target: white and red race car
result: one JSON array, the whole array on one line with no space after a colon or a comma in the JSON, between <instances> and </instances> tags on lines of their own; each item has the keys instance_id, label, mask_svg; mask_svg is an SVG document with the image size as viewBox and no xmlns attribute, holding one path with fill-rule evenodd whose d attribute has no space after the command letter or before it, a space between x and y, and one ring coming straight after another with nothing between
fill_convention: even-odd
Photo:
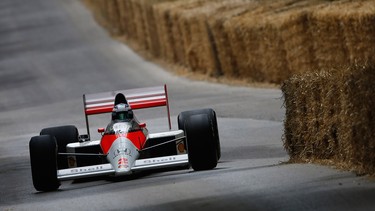
<instances>
[{"instance_id":1,"label":"white and red race car","mask_svg":"<svg viewBox=\"0 0 375 211\"><path fill-rule=\"evenodd\" d=\"M212 169L216 167L221 155L216 113L213 109L202 109L182 112L178 116L178 130L172 132L168 100L167 86L160 86L83 95L84 109L86 119L87 135L79 135L76 127L71 125L65 126L46 128L41 131L39 136L32 137L29 144L31 166L33 183L36 190L41 191L52 191L58 189L61 181L97 176L109 175L116 176L128 175L138 171L161 168L184 166L191 166L195 171ZM140 109L165 106L167 110L169 131L158 133L149 133L145 123L140 123L134 116L133 109ZM99 128L98 132L102 134L100 140L90 140L90 133L88 116L103 113L112 113L112 119L106 128Z\"/></svg>"}]
</instances>

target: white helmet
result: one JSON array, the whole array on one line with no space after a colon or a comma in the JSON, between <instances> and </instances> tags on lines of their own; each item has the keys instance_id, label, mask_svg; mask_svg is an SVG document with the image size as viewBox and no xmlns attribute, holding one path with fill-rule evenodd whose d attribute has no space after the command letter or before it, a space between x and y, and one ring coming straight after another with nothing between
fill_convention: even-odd
<instances>
[{"instance_id":1,"label":"white helmet","mask_svg":"<svg viewBox=\"0 0 375 211\"><path fill-rule=\"evenodd\" d=\"M130 106L129 105L124 103L120 103L120 104L115 105L112 111L112 120L119 120L124 121L133 119L133 113Z\"/></svg>"}]
</instances>

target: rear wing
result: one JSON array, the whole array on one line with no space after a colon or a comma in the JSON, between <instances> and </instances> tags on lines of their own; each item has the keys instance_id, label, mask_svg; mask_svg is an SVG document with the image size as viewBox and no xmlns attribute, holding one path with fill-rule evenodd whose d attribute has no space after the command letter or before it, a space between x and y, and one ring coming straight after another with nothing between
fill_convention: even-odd
<instances>
[{"instance_id":1,"label":"rear wing","mask_svg":"<svg viewBox=\"0 0 375 211\"><path fill-rule=\"evenodd\" d=\"M86 122L87 132L90 138L88 116L93 115L112 112L114 106L114 102L116 94L120 93L124 94L129 104L132 109L141 109L155 107L166 106L167 110L169 129L171 129L170 111L169 108L167 86L166 85L162 86L150 87L143 88L123 90L114 91L91 94L84 94L83 96L84 110Z\"/></svg>"}]
</instances>

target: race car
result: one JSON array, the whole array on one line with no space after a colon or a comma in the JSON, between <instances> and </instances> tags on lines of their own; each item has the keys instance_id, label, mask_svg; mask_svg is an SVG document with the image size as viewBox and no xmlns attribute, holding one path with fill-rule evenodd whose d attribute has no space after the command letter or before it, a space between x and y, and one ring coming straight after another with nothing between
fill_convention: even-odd
<instances>
[{"instance_id":1,"label":"race car","mask_svg":"<svg viewBox=\"0 0 375 211\"><path fill-rule=\"evenodd\" d=\"M30 158L33 184L37 191L53 191L58 189L61 185L60 181L107 175L116 177L128 175L141 171L160 168L167 169L171 167L184 167L191 168L196 171L212 169L216 167L221 155L219 136L215 110L209 108L182 112L177 116L178 130L172 131L169 107L167 85L162 86L123 90L83 95L84 112L86 121L87 134L79 135L76 127L71 125L46 128L41 130L40 135L32 137L29 143ZM168 131L155 133L149 133L145 123L138 121L134 114L133 110L160 106L167 107ZM106 128L98 128L101 138L100 140L91 140L90 136L89 115L111 113L110 121Z\"/></svg>"}]
</instances>

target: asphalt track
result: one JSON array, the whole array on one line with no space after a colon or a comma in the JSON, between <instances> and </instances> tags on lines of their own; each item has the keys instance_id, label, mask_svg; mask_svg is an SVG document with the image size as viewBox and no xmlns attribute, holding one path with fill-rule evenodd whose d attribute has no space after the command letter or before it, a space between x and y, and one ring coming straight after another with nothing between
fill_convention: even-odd
<instances>
[{"instance_id":1,"label":"asphalt track","mask_svg":"<svg viewBox=\"0 0 375 211\"><path fill-rule=\"evenodd\" d=\"M229 86L196 81L180 78L141 58L125 46L113 40L94 22L90 13L76 0L0 0L0 7L0 210L205 210L221 209L244 210L375 210L375 182L368 178L322 166L306 164L282 164L289 159L282 145L282 137L284 111L281 91L276 89L263 89ZM211 107L217 111L222 150L222 159L215 170L198 172L184 169L165 172L154 172L117 179L97 178L90 180L64 182L58 192L37 193L32 185L28 148L29 137L36 136L43 127L73 124L79 128L80 134L85 132L82 103L82 94L121 89L168 84L174 130L176 126L176 117L179 112L192 109ZM146 121L151 132L167 130L166 112L161 108L136 113L140 120ZM93 128L107 125L108 116L93 118Z\"/></svg>"}]
</instances>

